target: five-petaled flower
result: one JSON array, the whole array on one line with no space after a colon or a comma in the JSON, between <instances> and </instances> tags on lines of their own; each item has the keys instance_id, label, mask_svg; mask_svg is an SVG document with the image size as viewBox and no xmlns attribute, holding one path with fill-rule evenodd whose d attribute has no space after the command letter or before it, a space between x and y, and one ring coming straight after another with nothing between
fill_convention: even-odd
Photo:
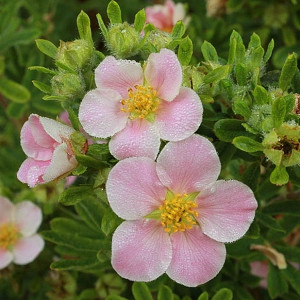
<instances>
[{"instance_id":1,"label":"five-petaled flower","mask_svg":"<svg viewBox=\"0 0 300 300\"><path fill-rule=\"evenodd\" d=\"M167 32L171 32L173 28L177 21L181 20L187 25L188 25L190 18L186 17L185 6L181 3L175 4L172 0L167 0L164 5L156 4L158 5L149 6L145 8L146 18L146 23L152 23L156 27L161 30Z\"/></svg>"},{"instance_id":2,"label":"five-petaled flower","mask_svg":"<svg viewBox=\"0 0 300 300\"><path fill-rule=\"evenodd\" d=\"M4 268L12 262L22 265L32 262L44 248L44 240L36 232L42 221L42 216L41 209L30 201L24 201L14 205L6 198L0 196L0 269Z\"/></svg>"},{"instance_id":3,"label":"five-petaled flower","mask_svg":"<svg viewBox=\"0 0 300 300\"><path fill-rule=\"evenodd\" d=\"M217 179L220 172L220 162L214 146L205 138L198 135L193 135L187 139L177 142L169 142L160 153L156 161L146 157L133 157L122 160L112 169L108 177L107 186L107 194L109 203L116 214L126 220L116 230L112 239L112 265L119 275L125 278L136 281L150 281L155 279L166 272L170 278L181 284L192 287L206 282L216 276L224 264L226 253L224 242L232 242L240 238L245 234L254 218L257 203L251 189L244 184L235 180L226 181Z\"/></svg>"},{"instance_id":4,"label":"five-petaled flower","mask_svg":"<svg viewBox=\"0 0 300 300\"><path fill-rule=\"evenodd\" d=\"M18 179L23 183L27 183L29 187L33 187L38 184L49 182L66 174L77 166L77 162L71 146L70 137L75 130L72 128L57 121L45 117L41 117L35 114L31 114L23 126L21 132L21 145L25 153L28 157L22 164L17 174Z\"/></svg>"},{"instance_id":5,"label":"five-petaled flower","mask_svg":"<svg viewBox=\"0 0 300 300\"><path fill-rule=\"evenodd\" d=\"M197 130L202 120L203 108L198 95L191 88L181 87L182 79L182 69L175 53L167 49L163 49L158 53L151 53L143 69L139 63L128 60L117 60L111 56L106 57L95 70L95 80L97 88L88 92L82 101L79 110L79 119L85 131L92 136L102 138L112 137L109 143L110 152L118 159L122 159L134 156L146 156L154 159L158 154L161 138L168 141L178 141L187 138Z\"/></svg>"}]
</instances>

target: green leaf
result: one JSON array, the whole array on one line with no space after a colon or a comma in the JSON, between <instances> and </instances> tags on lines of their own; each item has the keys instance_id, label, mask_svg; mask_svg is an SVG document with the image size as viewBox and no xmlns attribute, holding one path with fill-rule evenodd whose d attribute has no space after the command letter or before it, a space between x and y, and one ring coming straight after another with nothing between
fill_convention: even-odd
<instances>
[{"instance_id":1,"label":"green leaf","mask_svg":"<svg viewBox=\"0 0 300 300\"><path fill-rule=\"evenodd\" d=\"M59 197L58 201L62 204L66 206L74 205L87 198L87 197L91 197L95 196L94 192L91 186L72 186L62 192Z\"/></svg>"},{"instance_id":2,"label":"green leaf","mask_svg":"<svg viewBox=\"0 0 300 300\"><path fill-rule=\"evenodd\" d=\"M243 121L235 119L222 119L218 121L217 121L214 126L214 131L217 137L222 141L228 142L232 142L232 141L235 137L247 135L249 136L250 134L246 132L244 127L241 125Z\"/></svg>"},{"instance_id":3,"label":"green leaf","mask_svg":"<svg viewBox=\"0 0 300 300\"><path fill-rule=\"evenodd\" d=\"M264 148L262 144L248 137L245 137L241 136L233 139L233 144L239 149L246 152L252 152L263 151Z\"/></svg>"},{"instance_id":4,"label":"green leaf","mask_svg":"<svg viewBox=\"0 0 300 300\"><path fill-rule=\"evenodd\" d=\"M129 299L116 295L108 295L105 300L127 300Z\"/></svg>"},{"instance_id":5,"label":"green leaf","mask_svg":"<svg viewBox=\"0 0 300 300\"><path fill-rule=\"evenodd\" d=\"M237 42L236 38L230 38L230 44L228 58L228 64L232 65L234 63L236 54L236 46Z\"/></svg>"},{"instance_id":6,"label":"green leaf","mask_svg":"<svg viewBox=\"0 0 300 300\"><path fill-rule=\"evenodd\" d=\"M250 227L246 233L246 236L251 239L256 239L260 238L260 228L257 222L255 220L250 226Z\"/></svg>"},{"instance_id":7,"label":"green leaf","mask_svg":"<svg viewBox=\"0 0 300 300\"><path fill-rule=\"evenodd\" d=\"M226 65L218 67L217 68L209 72L204 78L203 82L206 84L208 84L220 81L222 79L226 78L228 75L230 67L229 65Z\"/></svg>"},{"instance_id":8,"label":"green leaf","mask_svg":"<svg viewBox=\"0 0 300 300\"><path fill-rule=\"evenodd\" d=\"M289 260L293 262L300 263L300 249L299 247L281 246L276 246L276 249L280 252Z\"/></svg>"},{"instance_id":9,"label":"green leaf","mask_svg":"<svg viewBox=\"0 0 300 300\"><path fill-rule=\"evenodd\" d=\"M262 212L266 214L278 215L279 214L286 214L296 216L300 216L300 202L296 200L286 200L282 201L274 202L266 206L262 209Z\"/></svg>"},{"instance_id":10,"label":"green leaf","mask_svg":"<svg viewBox=\"0 0 300 300\"><path fill-rule=\"evenodd\" d=\"M53 76L58 74L58 72L41 66L31 66L27 68L30 70L34 70L42 73L53 75Z\"/></svg>"},{"instance_id":11,"label":"green leaf","mask_svg":"<svg viewBox=\"0 0 300 300\"><path fill-rule=\"evenodd\" d=\"M52 90L51 86L39 81L35 80L32 81L32 82L34 86L40 90L41 91L47 94L51 94Z\"/></svg>"},{"instance_id":12,"label":"green leaf","mask_svg":"<svg viewBox=\"0 0 300 300\"><path fill-rule=\"evenodd\" d=\"M247 102L245 99L235 99L233 105L233 110L235 114L243 116L247 121L249 119L251 115L251 111ZM243 126L245 129L244 123Z\"/></svg>"},{"instance_id":13,"label":"green leaf","mask_svg":"<svg viewBox=\"0 0 300 300\"><path fill-rule=\"evenodd\" d=\"M219 290L212 298L212 300L232 300L233 298L233 294L231 290L227 288L223 288Z\"/></svg>"},{"instance_id":14,"label":"green leaf","mask_svg":"<svg viewBox=\"0 0 300 300\"><path fill-rule=\"evenodd\" d=\"M284 97L280 97L275 99L272 105L272 116L274 128L279 128L283 122L286 114L286 102Z\"/></svg>"},{"instance_id":15,"label":"green leaf","mask_svg":"<svg viewBox=\"0 0 300 300\"><path fill-rule=\"evenodd\" d=\"M185 31L185 26L184 24L181 20L177 22L176 23L173 28L171 34L172 38L175 39L179 39L184 35Z\"/></svg>"},{"instance_id":16,"label":"green leaf","mask_svg":"<svg viewBox=\"0 0 300 300\"><path fill-rule=\"evenodd\" d=\"M80 38L86 41L90 44L93 45L92 33L91 32L90 21L89 17L85 12L81 11L78 16L77 19L77 26Z\"/></svg>"},{"instance_id":17,"label":"green leaf","mask_svg":"<svg viewBox=\"0 0 300 300\"><path fill-rule=\"evenodd\" d=\"M6 98L14 102L19 103L23 103L27 102L30 99L31 95L27 88L18 83L15 82L11 80L7 79L3 77L0 77L0 93Z\"/></svg>"},{"instance_id":18,"label":"green leaf","mask_svg":"<svg viewBox=\"0 0 300 300\"><path fill-rule=\"evenodd\" d=\"M241 181L250 187L254 192L257 190L260 177L260 164L258 163L254 163L249 166L246 169L241 179Z\"/></svg>"},{"instance_id":19,"label":"green leaf","mask_svg":"<svg viewBox=\"0 0 300 300\"><path fill-rule=\"evenodd\" d=\"M4 56L0 56L0 74L1 76L4 72L5 68L5 60Z\"/></svg>"},{"instance_id":20,"label":"green leaf","mask_svg":"<svg viewBox=\"0 0 300 300\"><path fill-rule=\"evenodd\" d=\"M244 45L242 41L243 40L239 41L238 40L236 47L236 63L244 63L245 61L245 56L246 50Z\"/></svg>"},{"instance_id":21,"label":"green leaf","mask_svg":"<svg viewBox=\"0 0 300 300\"><path fill-rule=\"evenodd\" d=\"M41 39L37 39L36 42L36 44L39 50L46 55L54 59L56 59L58 52L58 50L56 46L51 42L47 40Z\"/></svg>"},{"instance_id":22,"label":"green leaf","mask_svg":"<svg viewBox=\"0 0 300 300\"><path fill-rule=\"evenodd\" d=\"M134 24L134 28L140 33L143 29L145 24L146 18L146 14L144 9L140 10L135 16Z\"/></svg>"},{"instance_id":23,"label":"green leaf","mask_svg":"<svg viewBox=\"0 0 300 300\"><path fill-rule=\"evenodd\" d=\"M266 63L267 63L267 62L270 58L272 54L274 47L274 40L272 39L269 43L267 49L267 50L263 59L263 62Z\"/></svg>"},{"instance_id":24,"label":"green leaf","mask_svg":"<svg viewBox=\"0 0 300 300\"><path fill-rule=\"evenodd\" d=\"M106 40L107 38L108 32L107 27L106 27L100 14L98 13L96 16L99 26L100 30L101 30L102 34Z\"/></svg>"},{"instance_id":25,"label":"green leaf","mask_svg":"<svg viewBox=\"0 0 300 300\"><path fill-rule=\"evenodd\" d=\"M50 95L46 95L41 98L44 100L49 101L53 100L58 101L66 101L68 98L64 96L55 95L55 96Z\"/></svg>"},{"instance_id":26,"label":"green leaf","mask_svg":"<svg viewBox=\"0 0 300 300\"><path fill-rule=\"evenodd\" d=\"M270 182L276 185L283 185L287 183L288 183L289 179L289 175L287 172L285 167L281 165L277 166L275 168L272 172L270 176Z\"/></svg>"},{"instance_id":27,"label":"green leaf","mask_svg":"<svg viewBox=\"0 0 300 300\"><path fill-rule=\"evenodd\" d=\"M189 37L185 37L181 42L179 46L178 53L178 58L181 64L184 65L188 65L192 57L193 51L193 44L190 38Z\"/></svg>"},{"instance_id":28,"label":"green leaf","mask_svg":"<svg viewBox=\"0 0 300 300\"><path fill-rule=\"evenodd\" d=\"M25 113L27 109L27 104L23 103L10 102L7 107L6 110L7 115L10 117L20 119Z\"/></svg>"},{"instance_id":29,"label":"green leaf","mask_svg":"<svg viewBox=\"0 0 300 300\"><path fill-rule=\"evenodd\" d=\"M216 50L214 46L210 43L206 41L204 41L201 47L201 49L203 56L206 62L207 61L218 62L218 55Z\"/></svg>"},{"instance_id":30,"label":"green leaf","mask_svg":"<svg viewBox=\"0 0 300 300\"><path fill-rule=\"evenodd\" d=\"M101 229L106 236L113 232L116 228L121 222L121 219L109 208L108 208L103 216L101 224Z\"/></svg>"},{"instance_id":31,"label":"green leaf","mask_svg":"<svg viewBox=\"0 0 300 300\"><path fill-rule=\"evenodd\" d=\"M247 83L247 79L248 73L247 69L245 65L241 63L240 63L236 65L236 69L235 72L237 83L242 86L245 86Z\"/></svg>"},{"instance_id":32,"label":"green leaf","mask_svg":"<svg viewBox=\"0 0 300 300\"><path fill-rule=\"evenodd\" d=\"M159 290L158 293L157 300L164 300L168 299L169 300L173 300L174 298L172 291L169 287L165 285L161 285Z\"/></svg>"},{"instance_id":33,"label":"green leaf","mask_svg":"<svg viewBox=\"0 0 300 300\"><path fill-rule=\"evenodd\" d=\"M252 70L253 70L257 67L261 67L259 66L261 65L264 53L264 49L260 46L253 50L254 51L250 54L248 64L251 69ZM258 73L259 75L259 70Z\"/></svg>"},{"instance_id":34,"label":"green leaf","mask_svg":"<svg viewBox=\"0 0 300 300\"><path fill-rule=\"evenodd\" d=\"M274 264L269 263L269 268L267 281L268 283L268 291L271 298L273 299L278 296L287 292L288 292L288 285L283 276L283 272L274 266L272 265Z\"/></svg>"},{"instance_id":35,"label":"green leaf","mask_svg":"<svg viewBox=\"0 0 300 300\"><path fill-rule=\"evenodd\" d=\"M207 292L206 291L204 292L200 295L199 296L197 300L209 300L209 296Z\"/></svg>"},{"instance_id":36,"label":"green leaf","mask_svg":"<svg viewBox=\"0 0 300 300\"><path fill-rule=\"evenodd\" d=\"M74 259L68 259L70 260L64 259L60 260L52 263L50 266L51 269L60 271L65 270L79 270L77 271L89 269L98 265L100 265L99 261L93 257L90 258Z\"/></svg>"},{"instance_id":37,"label":"green leaf","mask_svg":"<svg viewBox=\"0 0 300 300\"><path fill-rule=\"evenodd\" d=\"M263 225L267 227L276 231L282 232L286 232L285 231L281 226L277 220L266 214L262 213L258 211L256 213L256 217L259 222Z\"/></svg>"},{"instance_id":38,"label":"green leaf","mask_svg":"<svg viewBox=\"0 0 300 300\"><path fill-rule=\"evenodd\" d=\"M134 282L132 286L132 292L135 300L153 300L152 296L148 287L145 282Z\"/></svg>"},{"instance_id":39,"label":"green leaf","mask_svg":"<svg viewBox=\"0 0 300 300\"><path fill-rule=\"evenodd\" d=\"M254 90L253 93L253 94L256 104L261 105L265 104L269 104L270 103L272 99L270 95L266 90L265 88L259 85L257 85Z\"/></svg>"},{"instance_id":40,"label":"green leaf","mask_svg":"<svg viewBox=\"0 0 300 300\"><path fill-rule=\"evenodd\" d=\"M93 197L89 197L75 205L75 208L78 214L79 214L89 227L95 230L101 231L101 223L103 214L105 210L102 203L101 204L100 200Z\"/></svg>"},{"instance_id":41,"label":"green leaf","mask_svg":"<svg viewBox=\"0 0 300 300\"><path fill-rule=\"evenodd\" d=\"M296 270L292 265L288 264L287 268L282 271L284 276L289 282L291 285L295 290L298 294L299 296L300 294L300 274L299 270Z\"/></svg>"},{"instance_id":42,"label":"green leaf","mask_svg":"<svg viewBox=\"0 0 300 300\"><path fill-rule=\"evenodd\" d=\"M250 38L250 41L248 45L248 49L254 48L252 49L254 49L260 46L261 46L261 41L259 36L255 33L253 33Z\"/></svg>"},{"instance_id":43,"label":"green leaf","mask_svg":"<svg viewBox=\"0 0 300 300\"><path fill-rule=\"evenodd\" d=\"M121 12L121 11L120 7L116 1L110 1L110 2L107 7L107 14L111 24L122 23Z\"/></svg>"},{"instance_id":44,"label":"green leaf","mask_svg":"<svg viewBox=\"0 0 300 300\"><path fill-rule=\"evenodd\" d=\"M280 88L284 91L286 91L291 83L292 80L297 69L297 57L295 53L289 55L288 56L282 68L282 69L279 80L279 88Z\"/></svg>"}]
</instances>

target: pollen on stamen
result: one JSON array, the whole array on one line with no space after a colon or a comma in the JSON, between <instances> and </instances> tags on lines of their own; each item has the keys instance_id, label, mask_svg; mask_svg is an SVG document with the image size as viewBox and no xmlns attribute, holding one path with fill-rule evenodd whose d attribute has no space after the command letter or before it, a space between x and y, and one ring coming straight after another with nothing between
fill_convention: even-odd
<instances>
[{"instance_id":1,"label":"pollen on stamen","mask_svg":"<svg viewBox=\"0 0 300 300\"><path fill-rule=\"evenodd\" d=\"M15 225L7 223L3 223L5 224L0 225L0 248L5 249L5 250L11 245L15 244L19 237L19 233L18 229Z\"/></svg>"},{"instance_id":2,"label":"pollen on stamen","mask_svg":"<svg viewBox=\"0 0 300 300\"><path fill-rule=\"evenodd\" d=\"M130 88L128 91L128 99L122 99L121 102L122 105L121 110L122 111L129 114L129 119L133 120L136 119L143 119L156 112L160 103L160 99L156 96L157 92L151 86L147 86L136 85L134 90Z\"/></svg>"}]
</instances>

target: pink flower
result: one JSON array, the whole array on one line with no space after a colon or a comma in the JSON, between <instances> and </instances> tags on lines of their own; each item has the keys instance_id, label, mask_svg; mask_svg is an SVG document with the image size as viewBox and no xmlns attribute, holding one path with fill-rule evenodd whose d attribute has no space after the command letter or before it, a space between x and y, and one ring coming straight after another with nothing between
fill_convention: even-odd
<instances>
[{"instance_id":1,"label":"pink flower","mask_svg":"<svg viewBox=\"0 0 300 300\"><path fill-rule=\"evenodd\" d=\"M59 122L45 117L41 117L32 113L23 126L21 132L21 145L25 153L28 157L22 164L17 174L18 179L23 183L27 183L29 187L33 187L38 184L49 182L64 175L69 172L77 166L77 162L74 155L70 141L70 136L76 130Z\"/></svg>"},{"instance_id":2,"label":"pink flower","mask_svg":"<svg viewBox=\"0 0 300 300\"><path fill-rule=\"evenodd\" d=\"M170 141L178 141L186 138L195 132L201 123L203 110L201 102L197 94L191 88L181 87L182 79L182 71L181 66L174 52L163 48L159 53L152 53L149 57L144 68L137 62L128 60L116 60L112 55L105 58L95 71L95 79L97 88L87 93L82 101L79 110L79 119L85 131L92 136L103 138L112 137L109 144L110 151L118 160L133 156L146 156L154 159L158 154L160 143L160 138Z\"/></svg>"},{"instance_id":3,"label":"pink flower","mask_svg":"<svg viewBox=\"0 0 300 300\"><path fill-rule=\"evenodd\" d=\"M224 242L232 242L240 238L245 234L254 218L257 203L250 188L243 183L233 180L226 181L217 179L220 172L220 162L214 146L205 138L198 135L194 135L180 142L169 142L160 153L156 162L146 157L136 157L128 158L117 163L108 176L107 187L108 200L115 213L120 217L126 220L116 229L112 239L112 265L120 276L135 281L150 281L155 279L166 272L170 278L181 284L192 287L202 284L216 276L224 264L226 253Z\"/></svg>"},{"instance_id":4,"label":"pink flower","mask_svg":"<svg viewBox=\"0 0 300 300\"><path fill-rule=\"evenodd\" d=\"M23 265L32 262L44 248L44 240L36 232L42 221L42 214L40 208L29 201L24 201L14 206L8 199L0 196L0 269L6 268L12 261L16 264Z\"/></svg>"},{"instance_id":5,"label":"pink flower","mask_svg":"<svg viewBox=\"0 0 300 300\"><path fill-rule=\"evenodd\" d=\"M167 0L164 5L157 5L146 7L145 11L146 13L146 23L152 23L156 27L161 30L167 32L171 32L173 28L177 21L182 20L187 26L189 22L189 18L185 16L186 14L184 6L182 3L175 4L172 0Z\"/></svg>"},{"instance_id":6,"label":"pink flower","mask_svg":"<svg viewBox=\"0 0 300 300\"><path fill-rule=\"evenodd\" d=\"M267 284L268 268L268 262L266 261L256 261L250 263L251 273L256 276L261 277L262 279L260 282L260 286L264 288L267 288Z\"/></svg>"}]
</instances>

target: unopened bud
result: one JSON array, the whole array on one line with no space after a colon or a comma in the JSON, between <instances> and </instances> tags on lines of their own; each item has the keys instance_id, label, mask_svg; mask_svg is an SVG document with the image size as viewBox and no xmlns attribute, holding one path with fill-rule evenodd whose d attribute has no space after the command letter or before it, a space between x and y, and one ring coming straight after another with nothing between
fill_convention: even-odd
<instances>
[{"instance_id":1,"label":"unopened bud","mask_svg":"<svg viewBox=\"0 0 300 300\"><path fill-rule=\"evenodd\" d=\"M126 23L120 24L113 24L110 28L108 32L107 41L106 39L108 49L118 58L127 58L133 56L137 54L139 50L139 45L141 37L139 33L132 26L125 22Z\"/></svg>"}]
</instances>

